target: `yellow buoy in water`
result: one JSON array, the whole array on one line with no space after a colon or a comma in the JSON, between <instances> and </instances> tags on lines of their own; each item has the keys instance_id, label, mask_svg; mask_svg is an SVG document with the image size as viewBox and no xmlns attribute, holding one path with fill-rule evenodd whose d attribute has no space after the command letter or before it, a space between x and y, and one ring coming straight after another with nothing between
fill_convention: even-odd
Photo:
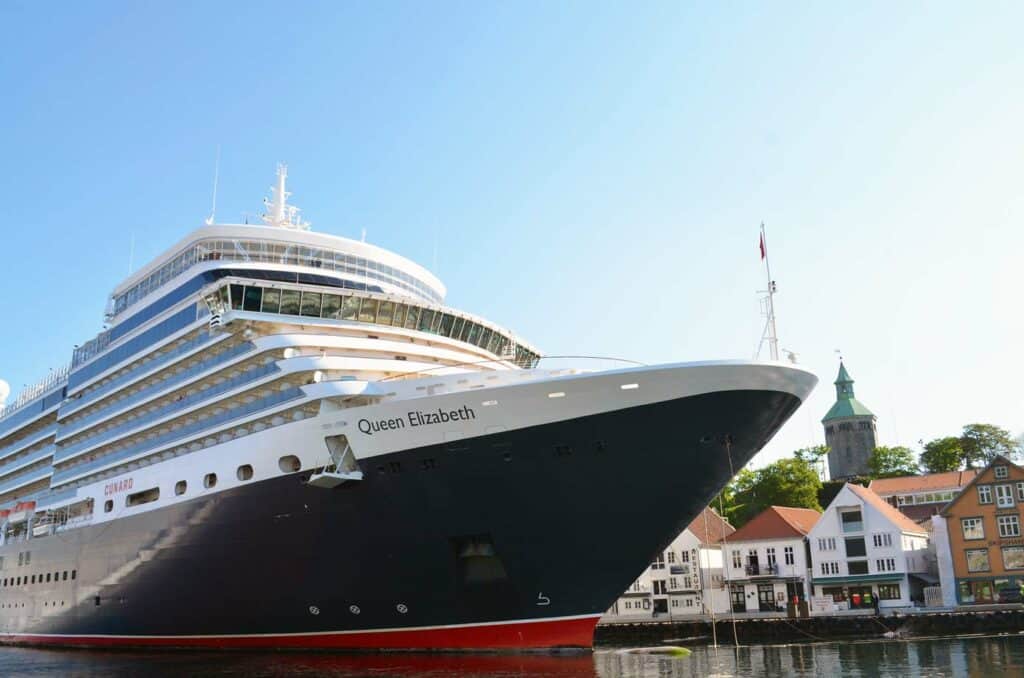
<instances>
[{"instance_id":1,"label":"yellow buoy in water","mask_svg":"<svg viewBox=\"0 0 1024 678\"><path fill-rule=\"evenodd\" d=\"M676 646L659 646L653 647L634 648L624 651L631 654L658 655L664 655L678 657L685 657L691 655L692 651L687 648Z\"/></svg>"}]
</instances>

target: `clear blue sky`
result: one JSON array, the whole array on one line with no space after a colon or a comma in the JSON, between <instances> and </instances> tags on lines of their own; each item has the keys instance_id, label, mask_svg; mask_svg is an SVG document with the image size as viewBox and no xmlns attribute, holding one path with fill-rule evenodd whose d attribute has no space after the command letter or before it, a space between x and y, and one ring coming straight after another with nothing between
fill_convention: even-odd
<instances>
[{"instance_id":1,"label":"clear blue sky","mask_svg":"<svg viewBox=\"0 0 1024 678\"><path fill-rule=\"evenodd\" d=\"M758 459L760 464L823 438L818 421L830 405L840 347L863 402L877 413L883 444L906 444L958 431L962 423L984 421L1023 431L1021 258L1024 251L1024 4L858 3L854 5L778 3L257 3L43 3L6 0L0 7L6 33L0 68L6 294L0 296L0 374L16 389L69 359L71 346L96 334L108 292L127 272L131 237L138 267L199 224L209 211L215 148L222 147L218 219L227 223L258 212L278 161L288 161L294 199L317 230L367 239L433 267L450 288L449 302L514 329L548 353L622 356L648 362L752 357L761 328L756 290L764 287L757 247L758 223L768 223L781 343L823 378L823 385Z\"/></svg>"}]
</instances>

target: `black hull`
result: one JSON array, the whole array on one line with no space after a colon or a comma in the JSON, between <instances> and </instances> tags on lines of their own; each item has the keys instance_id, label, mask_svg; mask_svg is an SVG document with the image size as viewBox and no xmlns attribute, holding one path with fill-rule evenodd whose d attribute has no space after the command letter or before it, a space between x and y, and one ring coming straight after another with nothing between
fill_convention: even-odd
<instances>
[{"instance_id":1,"label":"black hull","mask_svg":"<svg viewBox=\"0 0 1024 678\"><path fill-rule=\"evenodd\" d=\"M339 647L510 647L590 644L589 634L597 617L769 439L801 403L791 394L766 391L731 391L686 398L392 454L362 461L364 480L328 490L305 485L309 472L275 478L105 524L3 546L4 578L75 570L75 580L0 587L0 630L8 642L198 646ZM534 624L525 637L513 627L481 626L529 620ZM31 565L17 567L19 551L31 550ZM394 629L419 629L414 634L395 635ZM551 634L534 625L551 620Z\"/></svg>"}]
</instances>

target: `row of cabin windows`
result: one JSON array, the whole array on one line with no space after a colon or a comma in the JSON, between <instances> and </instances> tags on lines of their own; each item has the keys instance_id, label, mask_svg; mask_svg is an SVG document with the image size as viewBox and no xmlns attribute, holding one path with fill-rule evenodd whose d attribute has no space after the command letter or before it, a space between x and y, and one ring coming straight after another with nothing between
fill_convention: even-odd
<instances>
[{"instance_id":1,"label":"row of cabin windows","mask_svg":"<svg viewBox=\"0 0 1024 678\"><path fill-rule=\"evenodd\" d=\"M72 580L76 580L77 570L72 570L58 571L13 577L7 577L0 580L0 586L5 587L58 582Z\"/></svg>"},{"instance_id":2,"label":"row of cabin windows","mask_svg":"<svg viewBox=\"0 0 1024 678\"><path fill-rule=\"evenodd\" d=\"M157 487L128 495L125 500L125 504L128 508L159 500L161 488ZM279 458L279 467L282 472L288 473L300 470L302 464L296 455L287 455ZM252 465L247 464L237 467L236 476L239 481L248 481L254 477L254 471ZM207 473L203 479L203 488L208 489L215 487L217 483L217 473ZM174 490L176 496L185 495L188 485L186 480L181 480L176 482ZM108 513L112 511L114 507L113 499L107 499L104 504L104 512Z\"/></svg>"},{"instance_id":3,"label":"row of cabin windows","mask_svg":"<svg viewBox=\"0 0 1024 678\"><path fill-rule=\"evenodd\" d=\"M207 295L206 300L212 313L218 313L223 308L229 307L236 310L354 321L405 328L442 336L474 345L497 355L504 355L514 348L514 361L523 366L534 367L539 359L538 355L517 345L514 339L488 327L459 316L419 306L375 298L236 284L231 284L220 289L218 294Z\"/></svg>"}]
</instances>

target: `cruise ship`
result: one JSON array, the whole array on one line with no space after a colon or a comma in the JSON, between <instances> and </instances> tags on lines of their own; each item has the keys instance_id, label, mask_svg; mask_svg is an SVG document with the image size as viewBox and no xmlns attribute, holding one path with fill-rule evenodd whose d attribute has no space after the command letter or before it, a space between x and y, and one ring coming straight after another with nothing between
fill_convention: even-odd
<instances>
[{"instance_id":1,"label":"cruise ship","mask_svg":"<svg viewBox=\"0 0 1024 678\"><path fill-rule=\"evenodd\" d=\"M261 224L203 224L112 290L102 332L74 349L69 364L0 409L0 642L43 645L193 648L503 650L590 646L596 620L640 572L792 415L817 382L813 374L788 364L733 361L656 365L594 371L543 367L543 353L522 337L482 317L445 305L446 288L437 277L413 261L368 243L309 230L285 192L286 169L280 166Z\"/></svg>"}]
</instances>

